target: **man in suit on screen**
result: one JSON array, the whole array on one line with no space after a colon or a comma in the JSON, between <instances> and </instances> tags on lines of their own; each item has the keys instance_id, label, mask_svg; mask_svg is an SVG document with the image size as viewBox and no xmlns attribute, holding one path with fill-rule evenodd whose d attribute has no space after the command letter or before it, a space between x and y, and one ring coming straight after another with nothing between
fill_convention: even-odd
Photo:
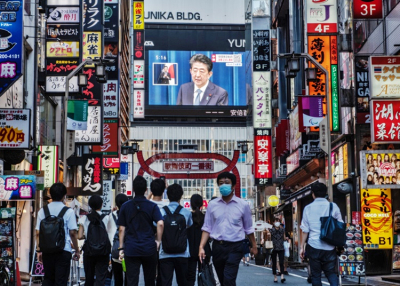
<instances>
[{"instance_id":1,"label":"man in suit on screen","mask_svg":"<svg viewBox=\"0 0 400 286\"><path fill-rule=\"evenodd\" d=\"M190 60L190 71L192 79L192 82L186 83L181 86L178 94L177 105L220 105L224 106L228 105L228 94L226 90L216 85L209 80L213 73L212 74L213 63L208 57L202 54L194 54Z\"/></svg>"},{"instance_id":2,"label":"man in suit on screen","mask_svg":"<svg viewBox=\"0 0 400 286\"><path fill-rule=\"evenodd\" d=\"M162 71L159 76L158 80L158 84L169 84L170 79L171 81L171 76L169 72L168 71L168 67L166 66L164 66Z\"/></svg>"}]
</instances>

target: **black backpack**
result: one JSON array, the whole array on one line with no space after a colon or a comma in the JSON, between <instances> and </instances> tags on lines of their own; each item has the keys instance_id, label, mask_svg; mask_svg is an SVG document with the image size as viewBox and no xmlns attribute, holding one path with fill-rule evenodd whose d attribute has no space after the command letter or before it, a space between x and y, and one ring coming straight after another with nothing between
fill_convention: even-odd
<instances>
[{"instance_id":1,"label":"black backpack","mask_svg":"<svg viewBox=\"0 0 400 286\"><path fill-rule=\"evenodd\" d=\"M86 216L90 222L88 227L87 236L85 243L84 250L87 256L100 256L109 255L111 251L111 245L106 228L102 220L107 215L103 214L100 216L96 214L90 214Z\"/></svg>"},{"instance_id":2,"label":"black backpack","mask_svg":"<svg viewBox=\"0 0 400 286\"><path fill-rule=\"evenodd\" d=\"M64 207L57 216L51 215L48 206L45 206L43 209L45 217L40 224L39 237L39 246L40 250L44 253L52 253L63 252L65 245L65 240L66 236L64 226L64 222L63 215L68 211L69 207Z\"/></svg>"},{"instance_id":3,"label":"black backpack","mask_svg":"<svg viewBox=\"0 0 400 286\"><path fill-rule=\"evenodd\" d=\"M164 252L168 254L177 254L185 252L187 248L187 237L186 220L184 216L179 213L183 206L178 206L176 210L172 214L167 205L162 208L165 210L166 214L164 217L164 230L162 238L162 247Z\"/></svg>"},{"instance_id":4,"label":"black backpack","mask_svg":"<svg viewBox=\"0 0 400 286\"><path fill-rule=\"evenodd\" d=\"M114 234L112 250L111 251L112 258L117 259L119 259L119 249L118 251L119 245L119 228L117 224L117 219L113 212L112 215L112 216L116 225L117 225L117 229L115 234Z\"/></svg>"}]
</instances>

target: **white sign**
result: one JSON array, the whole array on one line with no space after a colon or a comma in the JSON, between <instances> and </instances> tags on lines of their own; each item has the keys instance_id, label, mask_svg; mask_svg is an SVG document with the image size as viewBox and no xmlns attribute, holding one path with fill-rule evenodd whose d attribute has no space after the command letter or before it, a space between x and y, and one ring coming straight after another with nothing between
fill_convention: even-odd
<instances>
[{"instance_id":1,"label":"white sign","mask_svg":"<svg viewBox=\"0 0 400 286\"><path fill-rule=\"evenodd\" d=\"M156 23L169 24L173 23L182 24L236 24L241 25L245 24L245 6L243 0L205 0L201 1L191 0L172 0L156 1L146 1L145 10L145 23Z\"/></svg>"},{"instance_id":2,"label":"white sign","mask_svg":"<svg viewBox=\"0 0 400 286\"><path fill-rule=\"evenodd\" d=\"M221 63L233 63L240 64L241 67L242 61L242 55L240 54L229 54L231 55L225 54L212 54L211 58L212 62Z\"/></svg>"},{"instance_id":3,"label":"white sign","mask_svg":"<svg viewBox=\"0 0 400 286\"><path fill-rule=\"evenodd\" d=\"M145 68L144 61L142 60L135 60L134 63L133 67L134 69L134 78L133 80L134 88L143 89L145 88L144 83L144 72Z\"/></svg>"},{"instance_id":4,"label":"white sign","mask_svg":"<svg viewBox=\"0 0 400 286\"><path fill-rule=\"evenodd\" d=\"M133 117L136 118L145 118L145 109L144 105L145 101L145 91L143 90L134 90L134 99L133 97L134 108Z\"/></svg>"},{"instance_id":5,"label":"white sign","mask_svg":"<svg viewBox=\"0 0 400 286\"><path fill-rule=\"evenodd\" d=\"M47 76L46 79L46 92L51 93L65 93L66 81L66 77L64 76ZM75 76L70 79L69 84L69 92L79 92L78 80L77 76Z\"/></svg>"},{"instance_id":6,"label":"white sign","mask_svg":"<svg viewBox=\"0 0 400 286\"><path fill-rule=\"evenodd\" d=\"M67 147L67 158L69 158L75 151L75 131L71 130L68 130L67 133L67 143L66 141Z\"/></svg>"},{"instance_id":7,"label":"white sign","mask_svg":"<svg viewBox=\"0 0 400 286\"><path fill-rule=\"evenodd\" d=\"M387 98L400 97L400 56L375 56L370 58L369 68L370 70L370 92L371 98Z\"/></svg>"},{"instance_id":8,"label":"white sign","mask_svg":"<svg viewBox=\"0 0 400 286\"><path fill-rule=\"evenodd\" d=\"M58 181L58 146L38 146L39 149L42 154L38 157L38 170L44 171L44 186L45 188L50 187L56 182ZM40 156L44 154L44 157Z\"/></svg>"},{"instance_id":9,"label":"white sign","mask_svg":"<svg viewBox=\"0 0 400 286\"><path fill-rule=\"evenodd\" d=\"M30 141L30 109L0 109L0 148L21 148L28 149Z\"/></svg>"},{"instance_id":10,"label":"white sign","mask_svg":"<svg viewBox=\"0 0 400 286\"><path fill-rule=\"evenodd\" d=\"M0 108L23 108L23 83L24 79L22 75L18 80L13 83L4 93L0 98Z\"/></svg>"},{"instance_id":11,"label":"white sign","mask_svg":"<svg viewBox=\"0 0 400 286\"><path fill-rule=\"evenodd\" d=\"M265 128L272 128L271 90L271 77L270 72L253 72L253 123L254 129Z\"/></svg>"},{"instance_id":12,"label":"white sign","mask_svg":"<svg viewBox=\"0 0 400 286\"><path fill-rule=\"evenodd\" d=\"M47 23L69 23L67 24L74 23L78 23L80 22L80 18L79 7L57 7L55 8L50 8L49 11L49 15L47 19ZM57 1L59 0L55 0L53 1Z\"/></svg>"},{"instance_id":13,"label":"white sign","mask_svg":"<svg viewBox=\"0 0 400 286\"><path fill-rule=\"evenodd\" d=\"M306 0L306 5L307 33L334 33L338 32L337 24L338 20L337 13L337 0Z\"/></svg>"},{"instance_id":14,"label":"white sign","mask_svg":"<svg viewBox=\"0 0 400 286\"><path fill-rule=\"evenodd\" d=\"M319 127L319 137L320 147L327 155L328 153L328 130L327 121L327 117L323 117L325 118L320 122ZM330 130L329 131L330 133Z\"/></svg>"},{"instance_id":15,"label":"white sign","mask_svg":"<svg viewBox=\"0 0 400 286\"><path fill-rule=\"evenodd\" d=\"M102 211L111 211L113 195L112 188L112 181L110 180L104 180L103 183L103 192L102 196L101 196L103 200Z\"/></svg>"},{"instance_id":16,"label":"white sign","mask_svg":"<svg viewBox=\"0 0 400 286\"><path fill-rule=\"evenodd\" d=\"M88 113L87 130L79 130L75 131L75 143L84 143L88 144L93 143L101 143L103 135L103 126L101 118L102 107L98 106L88 106Z\"/></svg>"},{"instance_id":17,"label":"white sign","mask_svg":"<svg viewBox=\"0 0 400 286\"><path fill-rule=\"evenodd\" d=\"M106 84L103 84L103 94L104 118L116 118L120 115L118 113L119 107L119 91L118 93L119 85L118 80L108 80Z\"/></svg>"},{"instance_id":18,"label":"white sign","mask_svg":"<svg viewBox=\"0 0 400 286\"><path fill-rule=\"evenodd\" d=\"M129 154L125 155L121 155L121 162L128 162L128 176L127 180L122 180L121 183L121 192L128 195L128 194L132 195L133 187L133 173L132 175L133 154Z\"/></svg>"},{"instance_id":19,"label":"white sign","mask_svg":"<svg viewBox=\"0 0 400 286\"><path fill-rule=\"evenodd\" d=\"M80 1L78 0L47 0L47 6L75 6L81 4L79 3Z\"/></svg>"}]
</instances>

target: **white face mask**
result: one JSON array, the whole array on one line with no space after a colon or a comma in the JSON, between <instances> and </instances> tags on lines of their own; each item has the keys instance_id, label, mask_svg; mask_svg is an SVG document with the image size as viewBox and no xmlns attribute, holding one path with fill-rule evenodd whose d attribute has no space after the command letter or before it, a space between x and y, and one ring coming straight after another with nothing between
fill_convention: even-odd
<instances>
[{"instance_id":1,"label":"white face mask","mask_svg":"<svg viewBox=\"0 0 400 286\"><path fill-rule=\"evenodd\" d=\"M276 227L280 227L280 222L275 222L274 225Z\"/></svg>"}]
</instances>

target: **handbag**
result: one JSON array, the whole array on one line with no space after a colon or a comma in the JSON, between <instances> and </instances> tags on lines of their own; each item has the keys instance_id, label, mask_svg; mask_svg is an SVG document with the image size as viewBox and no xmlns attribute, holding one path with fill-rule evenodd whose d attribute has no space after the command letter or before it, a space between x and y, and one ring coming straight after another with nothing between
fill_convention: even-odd
<instances>
[{"instance_id":1,"label":"handbag","mask_svg":"<svg viewBox=\"0 0 400 286\"><path fill-rule=\"evenodd\" d=\"M333 203L330 203L329 217L321 217L320 219L321 223L321 227L320 238L323 241L335 246L339 246L340 247L345 245L346 239L346 224L342 222L340 222L332 216Z\"/></svg>"},{"instance_id":2,"label":"handbag","mask_svg":"<svg viewBox=\"0 0 400 286\"><path fill-rule=\"evenodd\" d=\"M245 238L247 239L244 239L242 243L242 247L243 255L245 255L249 253L250 253L251 244L249 240L250 239Z\"/></svg>"},{"instance_id":3,"label":"handbag","mask_svg":"<svg viewBox=\"0 0 400 286\"><path fill-rule=\"evenodd\" d=\"M212 268L213 267L212 264L209 264L204 262L203 261L202 266L198 274L198 286L216 286L216 280L215 280Z\"/></svg>"},{"instance_id":4,"label":"handbag","mask_svg":"<svg viewBox=\"0 0 400 286\"><path fill-rule=\"evenodd\" d=\"M272 249L273 247L273 242L271 241L265 241L264 245L265 249Z\"/></svg>"}]
</instances>

